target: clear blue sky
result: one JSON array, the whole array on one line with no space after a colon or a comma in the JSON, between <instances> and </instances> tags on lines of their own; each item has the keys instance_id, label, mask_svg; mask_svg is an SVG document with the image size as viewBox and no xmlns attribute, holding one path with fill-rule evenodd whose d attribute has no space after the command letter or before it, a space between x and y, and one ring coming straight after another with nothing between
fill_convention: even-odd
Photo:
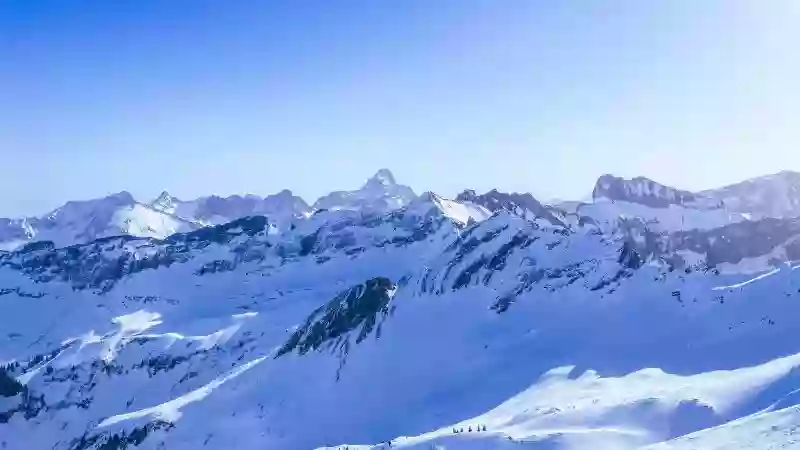
<instances>
[{"instance_id":1,"label":"clear blue sky","mask_svg":"<svg viewBox=\"0 0 800 450\"><path fill-rule=\"evenodd\" d=\"M146 200L165 189L184 199L206 194L271 193L287 187L311 201L329 190L355 187L381 166L391 168L401 183L451 196L464 188L528 191L543 197L582 197L600 174L643 175L688 189L705 188L781 169L800 169L800 3L789 0L532 1L528 0L254 1L172 0L86 1L4 0L0 8L0 216L42 213L70 199L90 198L125 189Z\"/></svg>"}]
</instances>

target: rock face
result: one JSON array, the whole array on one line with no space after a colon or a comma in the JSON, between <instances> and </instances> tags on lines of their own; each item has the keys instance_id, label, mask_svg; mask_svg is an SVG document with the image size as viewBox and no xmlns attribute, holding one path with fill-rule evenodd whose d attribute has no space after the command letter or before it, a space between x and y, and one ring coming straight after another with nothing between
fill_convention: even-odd
<instances>
[{"instance_id":1,"label":"rock face","mask_svg":"<svg viewBox=\"0 0 800 450\"><path fill-rule=\"evenodd\" d=\"M164 237L110 236L64 247L51 241L32 241L0 257L0 446L8 450L47 449L66 450L238 448L304 450L358 442L373 449L401 448L521 448L531 444L554 449L597 448L692 448L692 442L736 442L735 435L778 447L791 444L800 358L795 318L800 312L800 272L791 261L800 257L800 226L796 218L756 218L679 231L659 229L647 217L625 216L611 230L591 220L569 223L527 194L465 192L454 201L429 192L413 198L387 194L395 183L386 173L368 182L370 195L342 196L355 208L320 208L279 225L280 214L253 215ZM182 204L165 194L149 207L173 218ZM56 223L95 209L73 205L51 218ZM130 206L132 200L123 195L102 204L115 211ZM644 210L690 210L688 196L682 204ZM284 194L281 212L296 204L291 194ZM402 198L403 207L391 209L388 198Z\"/></svg>"},{"instance_id":2,"label":"rock face","mask_svg":"<svg viewBox=\"0 0 800 450\"><path fill-rule=\"evenodd\" d=\"M641 204L653 208L667 208L672 205L713 208L722 206L718 203L714 203L711 199L698 194L666 186L644 177L638 177L631 179L626 179L609 175L603 175L598 180L592 194L593 199L607 199L613 201L622 201Z\"/></svg>"}]
</instances>

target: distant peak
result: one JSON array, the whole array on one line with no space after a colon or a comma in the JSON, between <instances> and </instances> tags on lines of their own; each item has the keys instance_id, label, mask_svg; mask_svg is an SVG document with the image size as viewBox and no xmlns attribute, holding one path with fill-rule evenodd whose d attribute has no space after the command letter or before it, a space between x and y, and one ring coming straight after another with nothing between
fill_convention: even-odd
<instances>
[{"instance_id":1,"label":"distant peak","mask_svg":"<svg viewBox=\"0 0 800 450\"><path fill-rule=\"evenodd\" d=\"M154 201L155 202L161 202L170 200L172 198L169 192L165 190L164 189Z\"/></svg>"},{"instance_id":2,"label":"distant peak","mask_svg":"<svg viewBox=\"0 0 800 450\"><path fill-rule=\"evenodd\" d=\"M168 191L164 190L157 198L150 203L150 206L158 210L165 211L169 210L174 207L177 200L170 195Z\"/></svg>"},{"instance_id":3,"label":"distant peak","mask_svg":"<svg viewBox=\"0 0 800 450\"><path fill-rule=\"evenodd\" d=\"M390 186L396 185L396 181L393 175L389 169L384 168L377 171L371 178L367 180L365 186L375 185Z\"/></svg>"}]
</instances>

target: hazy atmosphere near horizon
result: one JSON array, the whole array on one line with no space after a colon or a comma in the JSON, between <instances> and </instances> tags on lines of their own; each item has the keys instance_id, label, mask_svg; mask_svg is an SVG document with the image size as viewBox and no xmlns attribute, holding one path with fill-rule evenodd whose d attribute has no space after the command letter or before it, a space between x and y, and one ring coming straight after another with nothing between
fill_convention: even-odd
<instances>
[{"instance_id":1,"label":"hazy atmosphere near horizon","mask_svg":"<svg viewBox=\"0 0 800 450\"><path fill-rule=\"evenodd\" d=\"M239 193L269 194L287 188L311 202L330 190L354 188L379 168L388 167L406 185L451 196L465 188L531 192L542 199L586 197L598 175L644 176L685 189L709 188L784 169L800 169L800 128L796 119L800 95L800 3L789 1L754 2L745 0L569 2L418 0L384 2L334 1L321 8L317 2L195 1L70 2L13 0L0 3L0 148L4 170L0 182L0 217L43 213L71 199L88 199L127 189L142 200L154 197L164 188L180 198Z\"/></svg>"}]
</instances>

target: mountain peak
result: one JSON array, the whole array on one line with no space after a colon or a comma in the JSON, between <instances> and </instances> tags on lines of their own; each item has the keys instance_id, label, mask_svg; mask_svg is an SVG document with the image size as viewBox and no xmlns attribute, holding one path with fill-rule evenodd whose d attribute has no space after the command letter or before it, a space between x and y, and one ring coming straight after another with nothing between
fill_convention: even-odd
<instances>
[{"instance_id":1,"label":"mountain peak","mask_svg":"<svg viewBox=\"0 0 800 450\"><path fill-rule=\"evenodd\" d=\"M322 197L315 202L313 209L340 210L380 211L384 212L401 208L417 197L411 188L397 183L392 173L387 169L380 169L370 178L366 182L360 189L352 191L335 191Z\"/></svg>"},{"instance_id":2,"label":"mountain peak","mask_svg":"<svg viewBox=\"0 0 800 450\"><path fill-rule=\"evenodd\" d=\"M385 168L382 168L375 173L372 177L367 180L364 186L365 188L371 186L393 186L397 184L394 176L390 170Z\"/></svg>"},{"instance_id":3,"label":"mountain peak","mask_svg":"<svg viewBox=\"0 0 800 450\"><path fill-rule=\"evenodd\" d=\"M149 203L149 206L156 210L168 213L174 213L178 203L181 201L173 197L172 197L168 191L164 190L156 199Z\"/></svg>"},{"instance_id":4,"label":"mountain peak","mask_svg":"<svg viewBox=\"0 0 800 450\"><path fill-rule=\"evenodd\" d=\"M173 203L174 199L173 198L169 192L165 190L163 190L156 199L151 202L151 204L164 204Z\"/></svg>"}]
</instances>

